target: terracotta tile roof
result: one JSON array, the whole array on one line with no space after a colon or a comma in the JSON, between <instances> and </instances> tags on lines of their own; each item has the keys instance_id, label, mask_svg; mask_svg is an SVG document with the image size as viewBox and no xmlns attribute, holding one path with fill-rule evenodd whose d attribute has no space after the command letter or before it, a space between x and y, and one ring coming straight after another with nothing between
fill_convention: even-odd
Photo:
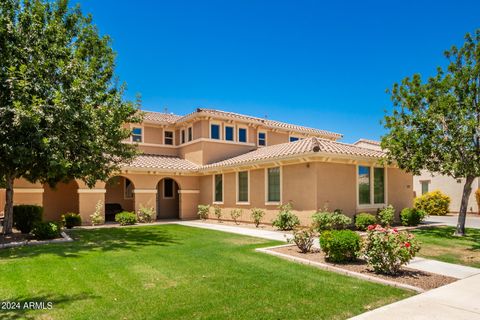
<instances>
[{"instance_id":1,"label":"terracotta tile roof","mask_svg":"<svg viewBox=\"0 0 480 320\"><path fill-rule=\"evenodd\" d=\"M360 157L379 158L383 157L385 153L381 151L364 148L349 144L342 143L320 138L313 137L293 142L264 147L226 160L203 166L202 169L206 169L220 167L242 165L267 160L281 159L287 157L306 154L311 154L319 152L327 154L335 154Z\"/></svg>"},{"instance_id":2,"label":"terracotta tile roof","mask_svg":"<svg viewBox=\"0 0 480 320\"><path fill-rule=\"evenodd\" d=\"M156 112L146 111L144 111L144 121L146 122L161 123L170 124L174 124L178 119L182 118L181 116L173 114Z\"/></svg>"},{"instance_id":3,"label":"terracotta tile roof","mask_svg":"<svg viewBox=\"0 0 480 320\"><path fill-rule=\"evenodd\" d=\"M125 167L130 168L152 169L165 170L170 170L189 171L196 170L201 167L187 160L178 157L161 155L143 154L138 156L131 162L125 165Z\"/></svg>"},{"instance_id":4,"label":"terracotta tile roof","mask_svg":"<svg viewBox=\"0 0 480 320\"><path fill-rule=\"evenodd\" d=\"M309 134L319 135L328 139L332 139L336 140L341 138L343 135L336 133L332 132L308 127L291 124L273 120L260 118L236 113L219 110L211 109L199 108L194 112L189 114L178 120L181 121L188 119L197 114L205 114L209 115L235 119L239 120L243 120L249 122L253 122L258 124L263 125L268 128L274 128L293 131L300 133Z\"/></svg>"},{"instance_id":5,"label":"terracotta tile roof","mask_svg":"<svg viewBox=\"0 0 480 320\"><path fill-rule=\"evenodd\" d=\"M365 139L361 138L363 139L360 139L353 144L355 145L359 143L366 143L380 146L380 142L378 141Z\"/></svg>"}]
</instances>

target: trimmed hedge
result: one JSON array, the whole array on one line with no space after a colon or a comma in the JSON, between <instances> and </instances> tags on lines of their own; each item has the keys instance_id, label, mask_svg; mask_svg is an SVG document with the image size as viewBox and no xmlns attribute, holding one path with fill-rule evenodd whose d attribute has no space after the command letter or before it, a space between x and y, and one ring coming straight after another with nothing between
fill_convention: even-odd
<instances>
[{"instance_id":1,"label":"trimmed hedge","mask_svg":"<svg viewBox=\"0 0 480 320\"><path fill-rule=\"evenodd\" d=\"M440 215L438 216L446 215L449 211L450 199L448 196L437 190L437 191L428 192L421 196L416 198L414 201L414 208L419 210L423 210L427 215Z\"/></svg>"},{"instance_id":2,"label":"trimmed hedge","mask_svg":"<svg viewBox=\"0 0 480 320\"><path fill-rule=\"evenodd\" d=\"M82 220L80 215L75 213L67 213L63 215L62 216L62 222L64 226L68 229L70 229L76 226L80 226L82 224Z\"/></svg>"},{"instance_id":3,"label":"trimmed hedge","mask_svg":"<svg viewBox=\"0 0 480 320\"><path fill-rule=\"evenodd\" d=\"M52 222L37 222L33 228L32 233L38 241L39 240L47 240L51 239L60 238L61 236L61 227L58 223Z\"/></svg>"},{"instance_id":4,"label":"trimmed hedge","mask_svg":"<svg viewBox=\"0 0 480 320\"><path fill-rule=\"evenodd\" d=\"M402 225L407 226L417 226L424 219L426 215L424 211L413 208L405 208L401 211L400 216Z\"/></svg>"},{"instance_id":5,"label":"trimmed hedge","mask_svg":"<svg viewBox=\"0 0 480 320\"><path fill-rule=\"evenodd\" d=\"M350 230L334 230L330 231L325 231L320 234L320 245L321 249L325 254L327 260L334 262L343 262L354 261L359 254L361 247L361 239L359 235L355 232Z\"/></svg>"},{"instance_id":6,"label":"trimmed hedge","mask_svg":"<svg viewBox=\"0 0 480 320\"><path fill-rule=\"evenodd\" d=\"M365 231L369 225L373 225L376 224L376 219L375 215L368 213L359 213L355 218L355 225L358 230Z\"/></svg>"},{"instance_id":7,"label":"trimmed hedge","mask_svg":"<svg viewBox=\"0 0 480 320\"><path fill-rule=\"evenodd\" d=\"M136 213L130 212L125 211L123 212L117 213L115 216L115 221L117 222L122 226L128 225L132 225L136 223L137 222L137 218L135 214Z\"/></svg>"},{"instance_id":8,"label":"trimmed hedge","mask_svg":"<svg viewBox=\"0 0 480 320\"><path fill-rule=\"evenodd\" d=\"M13 226L22 233L27 234L31 232L35 224L42 221L43 211L43 207L35 205L14 205L13 208Z\"/></svg>"},{"instance_id":9,"label":"trimmed hedge","mask_svg":"<svg viewBox=\"0 0 480 320\"><path fill-rule=\"evenodd\" d=\"M352 222L351 218L343 214L340 210L335 210L337 211L331 212L326 211L314 213L312 217L314 228L319 232L327 230L339 230L346 229Z\"/></svg>"}]
</instances>

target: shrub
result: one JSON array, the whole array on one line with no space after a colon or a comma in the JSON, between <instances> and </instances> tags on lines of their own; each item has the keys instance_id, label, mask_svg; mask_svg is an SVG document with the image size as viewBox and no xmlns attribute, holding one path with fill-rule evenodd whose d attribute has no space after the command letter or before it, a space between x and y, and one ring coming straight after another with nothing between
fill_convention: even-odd
<instances>
[{"instance_id":1,"label":"shrub","mask_svg":"<svg viewBox=\"0 0 480 320\"><path fill-rule=\"evenodd\" d=\"M360 251L361 246L360 245L361 238L356 232L349 230L332 230L330 231L325 231L320 234L320 246L322 250L326 255L326 259L333 262L341 262L354 261L357 257Z\"/></svg>"},{"instance_id":2,"label":"shrub","mask_svg":"<svg viewBox=\"0 0 480 320\"><path fill-rule=\"evenodd\" d=\"M421 196L416 198L414 202L414 208L419 210L423 210L427 215L446 215L449 211L450 198L446 195L439 191L432 191L425 194Z\"/></svg>"},{"instance_id":3,"label":"shrub","mask_svg":"<svg viewBox=\"0 0 480 320\"><path fill-rule=\"evenodd\" d=\"M32 233L36 239L40 240L44 240L53 239L61 237L61 229L60 225L54 222L36 222L32 230Z\"/></svg>"},{"instance_id":4,"label":"shrub","mask_svg":"<svg viewBox=\"0 0 480 320\"><path fill-rule=\"evenodd\" d=\"M409 262L413 258L420 248L418 243L412 234L407 232L399 232L395 229L385 228L378 225L369 227L368 233L363 250L364 256L369 266L377 273L381 273L393 275L397 274L401 267Z\"/></svg>"},{"instance_id":5,"label":"shrub","mask_svg":"<svg viewBox=\"0 0 480 320\"><path fill-rule=\"evenodd\" d=\"M417 226L425 217L426 216L424 211L413 208L405 208L401 211L400 216L402 225L407 226Z\"/></svg>"},{"instance_id":6,"label":"shrub","mask_svg":"<svg viewBox=\"0 0 480 320\"><path fill-rule=\"evenodd\" d=\"M117 222L122 226L128 225L132 225L136 223L137 222L137 218L135 214L133 212L129 212L126 211L119 213L118 212L115 216L115 221Z\"/></svg>"},{"instance_id":7,"label":"shrub","mask_svg":"<svg viewBox=\"0 0 480 320\"><path fill-rule=\"evenodd\" d=\"M67 213L63 215L62 216L62 222L64 226L68 229L70 229L74 227L75 226L79 226L82 224L82 220L80 215L75 213Z\"/></svg>"},{"instance_id":8,"label":"shrub","mask_svg":"<svg viewBox=\"0 0 480 320\"><path fill-rule=\"evenodd\" d=\"M265 214L265 211L261 209L256 208L252 208L254 209L251 209L251 215L252 219L254 222L256 227L258 228L259 225Z\"/></svg>"},{"instance_id":9,"label":"shrub","mask_svg":"<svg viewBox=\"0 0 480 320\"><path fill-rule=\"evenodd\" d=\"M273 226L274 226L281 230L291 230L293 229L300 224L299 218L293 213L291 212L292 208L292 204L288 203L287 204L279 206L280 211L276 219L272 222Z\"/></svg>"},{"instance_id":10,"label":"shrub","mask_svg":"<svg viewBox=\"0 0 480 320\"><path fill-rule=\"evenodd\" d=\"M319 233L326 230L340 230L345 229L352 223L352 219L349 217L336 210L337 211L331 212L324 211L315 213L312 217L314 226Z\"/></svg>"},{"instance_id":11,"label":"shrub","mask_svg":"<svg viewBox=\"0 0 480 320\"><path fill-rule=\"evenodd\" d=\"M103 224L105 219L104 220L104 216L102 213L103 206L103 202L100 200L99 200L96 205L94 213L90 215L91 222L92 226Z\"/></svg>"},{"instance_id":12,"label":"shrub","mask_svg":"<svg viewBox=\"0 0 480 320\"><path fill-rule=\"evenodd\" d=\"M222 208L217 205L216 205L212 208L214 208L214 214L218 220L220 223L221 221L221 217L222 219L223 213Z\"/></svg>"},{"instance_id":13,"label":"shrub","mask_svg":"<svg viewBox=\"0 0 480 320\"><path fill-rule=\"evenodd\" d=\"M140 205L140 207L137 212L137 218L138 222L143 223L149 223L155 221L156 215L154 208L150 207L145 207L142 205Z\"/></svg>"},{"instance_id":14,"label":"shrub","mask_svg":"<svg viewBox=\"0 0 480 320\"><path fill-rule=\"evenodd\" d=\"M395 211L394 207L392 205L388 205L388 206L378 210L377 215L377 219L379 224L385 227L389 226L393 223L394 219Z\"/></svg>"},{"instance_id":15,"label":"shrub","mask_svg":"<svg viewBox=\"0 0 480 320\"><path fill-rule=\"evenodd\" d=\"M198 205L198 209L197 214L198 215L200 219L205 220L208 218L209 213L210 209L210 205Z\"/></svg>"},{"instance_id":16,"label":"shrub","mask_svg":"<svg viewBox=\"0 0 480 320\"><path fill-rule=\"evenodd\" d=\"M360 214L356 215L355 221L355 225L358 230L365 231L369 225L373 225L376 224L376 219L375 215L368 213L358 213Z\"/></svg>"},{"instance_id":17,"label":"shrub","mask_svg":"<svg viewBox=\"0 0 480 320\"><path fill-rule=\"evenodd\" d=\"M302 253L306 253L310 251L313 245L315 237L315 233L313 229L311 228L307 228L309 229L294 229L293 236L294 237L288 241L291 243L295 243Z\"/></svg>"},{"instance_id":18,"label":"shrub","mask_svg":"<svg viewBox=\"0 0 480 320\"><path fill-rule=\"evenodd\" d=\"M230 215L232 219L235 223L236 224L238 224L238 222L237 220L242 216L243 212L243 210L239 209L236 208L236 209L231 210Z\"/></svg>"},{"instance_id":19,"label":"shrub","mask_svg":"<svg viewBox=\"0 0 480 320\"><path fill-rule=\"evenodd\" d=\"M13 208L13 226L22 233L27 234L32 230L35 224L42 221L43 211L43 207L34 205L14 205Z\"/></svg>"}]
</instances>

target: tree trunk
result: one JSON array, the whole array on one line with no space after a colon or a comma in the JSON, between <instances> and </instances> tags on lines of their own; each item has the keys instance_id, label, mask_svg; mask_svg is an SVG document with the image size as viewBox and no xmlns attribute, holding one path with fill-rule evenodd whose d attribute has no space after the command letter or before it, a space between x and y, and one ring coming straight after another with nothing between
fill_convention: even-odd
<instances>
[{"instance_id":1,"label":"tree trunk","mask_svg":"<svg viewBox=\"0 0 480 320\"><path fill-rule=\"evenodd\" d=\"M7 177L6 180L6 198L4 214L3 228L2 233L5 235L10 234L12 233L13 223L13 193L14 193L13 189L14 181L13 177Z\"/></svg>"},{"instance_id":2,"label":"tree trunk","mask_svg":"<svg viewBox=\"0 0 480 320\"><path fill-rule=\"evenodd\" d=\"M465 234L465 227L466 215L468 206L468 202L472 189L472 184L475 178L475 177L471 176L467 176L463 190L461 205L456 229L454 235L459 236L464 236Z\"/></svg>"}]
</instances>

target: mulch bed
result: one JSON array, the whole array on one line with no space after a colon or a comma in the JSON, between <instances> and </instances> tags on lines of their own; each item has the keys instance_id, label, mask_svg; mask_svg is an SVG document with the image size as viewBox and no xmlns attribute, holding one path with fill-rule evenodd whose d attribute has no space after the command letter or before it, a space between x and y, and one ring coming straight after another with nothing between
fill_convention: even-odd
<instances>
[{"instance_id":1,"label":"mulch bed","mask_svg":"<svg viewBox=\"0 0 480 320\"><path fill-rule=\"evenodd\" d=\"M407 268L402 268L401 272L398 275L394 276L379 274L374 273L368 266L365 261L361 260L352 263L340 264L331 263L325 260L325 256L323 252L317 252L302 254L297 247L293 245L294 246L287 246L270 249L269 250L304 259L325 264L350 271L368 275L394 282L405 284L427 290L433 289L453 282L459 280L454 278Z\"/></svg>"}]
</instances>

